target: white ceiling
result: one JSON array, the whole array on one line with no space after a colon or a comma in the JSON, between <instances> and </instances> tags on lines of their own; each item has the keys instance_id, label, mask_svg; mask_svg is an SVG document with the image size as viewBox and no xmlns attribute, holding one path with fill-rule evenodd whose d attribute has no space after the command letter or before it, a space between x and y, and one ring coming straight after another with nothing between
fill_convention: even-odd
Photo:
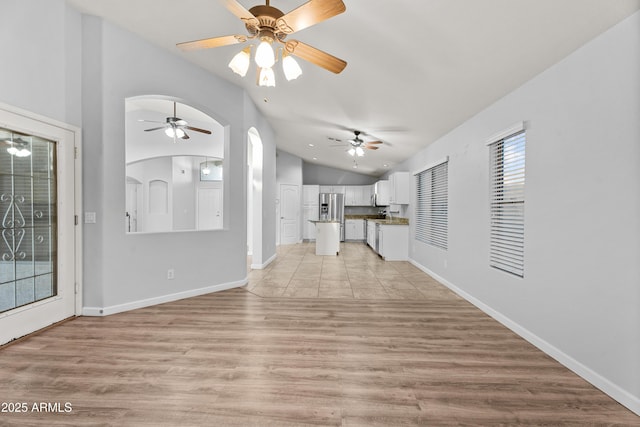
<instances>
[{"instance_id":1,"label":"white ceiling","mask_svg":"<svg viewBox=\"0 0 640 427\"><path fill-rule=\"evenodd\" d=\"M640 8L640 0L345 0L347 12L287 37L302 41L347 61L347 68L338 76L299 59L304 75L289 83L276 71L277 88L262 88L257 86L253 67L244 79L229 70L226 64L243 47L236 45L200 51L182 52L175 47L176 43L217 36L246 33L244 25L217 0L67 0L83 12L100 16L246 89L257 106L266 116L276 132L278 147L311 162L372 175L379 175L407 158ZM368 150L365 156L358 159L358 170L353 170L353 159L341 147L331 147L330 137L345 141L351 137L351 128L366 132L365 141L379 139L385 142L376 152ZM302 4L305 0L272 0L271 5L287 12ZM245 8L264 3L259 0L238 0Z\"/></svg>"}]
</instances>

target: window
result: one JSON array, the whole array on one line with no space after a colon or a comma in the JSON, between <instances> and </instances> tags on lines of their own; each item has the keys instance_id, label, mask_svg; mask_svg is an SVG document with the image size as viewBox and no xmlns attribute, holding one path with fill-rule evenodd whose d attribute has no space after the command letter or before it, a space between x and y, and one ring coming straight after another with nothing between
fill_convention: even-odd
<instances>
[{"instance_id":1,"label":"window","mask_svg":"<svg viewBox=\"0 0 640 427\"><path fill-rule=\"evenodd\" d=\"M490 266L523 277L524 273L524 228L525 144L525 132L521 131L490 144Z\"/></svg>"},{"instance_id":2,"label":"window","mask_svg":"<svg viewBox=\"0 0 640 427\"><path fill-rule=\"evenodd\" d=\"M420 241L442 249L447 249L448 237L448 160L445 161L435 166L414 175L416 180L417 203L416 212L416 239Z\"/></svg>"}]
</instances>

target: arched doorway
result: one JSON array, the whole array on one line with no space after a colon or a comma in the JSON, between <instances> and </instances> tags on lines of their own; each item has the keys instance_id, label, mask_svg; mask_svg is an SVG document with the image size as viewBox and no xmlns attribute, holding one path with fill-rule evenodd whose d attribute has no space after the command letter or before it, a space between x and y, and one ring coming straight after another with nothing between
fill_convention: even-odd
<instances>
[{"instance_id":1,"label":"arched doorway","mask_svg":"<svg viewBox=\"0 0 640 427\"><path fill-rule=\"evenodd\" d=\"M247 147L247 214L247 247L248 255L251 256L251 268L256 269L262 269L264 263L262 246L262 199L263 177L263 147L261 138L256 128L252 127L248 130Z\"/></svg>"}]
</instances>

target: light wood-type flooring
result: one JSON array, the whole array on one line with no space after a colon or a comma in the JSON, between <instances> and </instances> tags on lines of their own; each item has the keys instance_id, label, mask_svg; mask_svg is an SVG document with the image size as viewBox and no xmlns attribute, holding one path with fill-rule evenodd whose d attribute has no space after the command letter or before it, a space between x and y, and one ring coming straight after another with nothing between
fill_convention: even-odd
<instances>
[{"instance_id":1,"label":"light wood-type flooring","mask_svg":"<svg viewBox=\"0 0 640 427\"><path fill-rule=\"evenodd\" d=\"M346 244L338 258L315 258L308 244L280 248L277 261L265 271L252 272L248 286L101 318L80 317L0 349L0 402L27 403L27 413L0 413L0 425L139 426L346 426L545 425L576 426L599 425L640 425L640 418L408 263L385 263L360 244ZM70 413L32 412L33 404L39 402L72 406Z\"/></svg>"}]
</instances>

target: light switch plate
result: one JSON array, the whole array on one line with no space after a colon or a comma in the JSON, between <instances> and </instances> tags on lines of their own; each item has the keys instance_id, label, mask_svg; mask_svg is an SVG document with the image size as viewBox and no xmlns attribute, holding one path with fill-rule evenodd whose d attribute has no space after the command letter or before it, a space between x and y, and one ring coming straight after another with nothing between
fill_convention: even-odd
<instances>
[{"instance_id":1,"label":"light switch plate","mask_svg":"<svg viewBox=\"0 0 640 427\"><path fill-rule=\"evenodd\" d=\"M96 212L85 212L84 214L85 216L85 220L83 221L87 224L95 224L96 222Z\"/></svg>"}]
</instances>

